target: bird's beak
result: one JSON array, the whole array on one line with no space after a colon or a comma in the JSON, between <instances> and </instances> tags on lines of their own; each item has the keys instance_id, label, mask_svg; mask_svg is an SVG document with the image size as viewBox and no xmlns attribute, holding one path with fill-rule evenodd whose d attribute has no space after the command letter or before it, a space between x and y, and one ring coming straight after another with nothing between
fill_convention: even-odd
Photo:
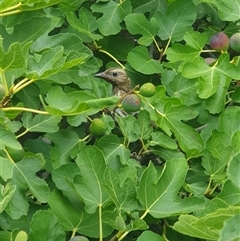
<instances>
[{"instance_id":1,"label":"bird's beak","mask_svg":"<svg viewBox=\"0 0 240 241\"><path fill-rule=\"evenodd\" d=\"M95 74L95 77L100 78L106 78L106 76L104 72L100 72L100 73Z\"/></svg>"}]
</instances>

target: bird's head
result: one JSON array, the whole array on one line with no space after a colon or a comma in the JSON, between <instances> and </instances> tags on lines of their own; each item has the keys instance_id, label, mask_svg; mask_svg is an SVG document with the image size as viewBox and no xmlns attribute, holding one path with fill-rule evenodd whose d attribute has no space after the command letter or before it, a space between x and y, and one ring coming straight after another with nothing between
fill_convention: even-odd
<instances>
[{"instance_id":1,"label":"bird's head","mask_svg":"<svg viewBox=\"0 0 240 241\"><path fill-rule=\"evenodd\" d=\"M128 77L126 73L123 69L117 68L110 68L102 72L98 73L94 76L105 80L113 85L121 86L123 84L130 83L130 79Z\"/></svg>"},{"instance_id":2,"label":"bird's head","mask_svg":"<svg viewBox=\"0 0 240 241\"><path fill-rule=\"evenodd\" d=\"M94 76L103 79L112 84L113 88L112 95L122 96L130 91L130 80L126 73L123 69L117 68L110 68L102 72L98 73Z\"/></svg>"}]
</instances>

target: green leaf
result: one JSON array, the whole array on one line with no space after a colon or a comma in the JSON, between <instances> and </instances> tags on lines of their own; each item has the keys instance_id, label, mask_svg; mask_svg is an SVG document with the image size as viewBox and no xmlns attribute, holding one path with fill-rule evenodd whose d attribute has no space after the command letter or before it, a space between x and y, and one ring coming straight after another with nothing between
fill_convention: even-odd
<instances>
[{"instance_id":1,"label":"green leaf","mask_svg":"<svg viewBox=\"0 0 240 241\"><path fill-rule=\"evenodd\" d=\"M12 178L13 174L13 170L14 166L12 162L8 159L6 158L0 157L0 175L2 179L6 182L7 180Z\"/></svg>"},{"instance_id":2,"label":"green leaf","mask_svg":"<svg viewBox=\"0 0 240 241\"><path fill-rule=\"evenodd\" d=\"M159 235L151 231L145 231L138 237L137 241L150 241L148 240L155 241L164 241L164 239Z\"/></svg>"},{"instance_id":3,"label":"green leaf","mask_svg":"<svg viewBox=\"0 0 240 241\"><path fill-rule=\"evenodd\" d=\"M220 116L219 123L219 131L222 131L228 134L230 138L231 139L237 131L240 131L239 119L240 117L240 108L236 106L229 108L222 112Z\"/></svg>"},{"instance_id":4,"label":"green leaf","mask_svg":"<svg viewBox=\"0 0 240 241\"><path fill-rule=\"evenodd\" d=\"M103 154L97 147L93 146L89 146L87 147L83 147L79 153L77 157L76 162L79 167L81 171L81 175L74 178L74 184L78 193L83 199L85 203L85 208L86 212L90 213L94 213L98 207L100 209L107 204L109 200L109 196L104 185L104 173L106 166L105 160ZM91 182L88 181L91 180Z\"/></svg>"},{"instance_id":5,"label":"green leaf","mask_svg":"<svg viewBox=\"0 0 240 241\"><path fill-rule=\"evenodd\" d=\"M226 102L226 98L228 90L231 80L229 77L221 77L220 80L219 86L216 92L205 101L205 105L207 110L209 110L210 113L215 114L222 112L224 110Z\"/></svg>"},{"instance_id":6,"label":"green leaf","mask_svg":"<svg viewBox=\"0 0 240 241\"><path fill-rule=\"evenodd\" d=\"M41 115L40 114L34 116L30 113L27 112L23 114L22 119L23 125L26 129L25 132L47 132L52 133L58 131L59 127L58 126L59 121L60 123L61 117L59 116Z\"/></svg>"},{"instance_id":7,"label":"green leaf","mask_svg":"<svg viewBox=\"0 0 240 241\"><path fill-rule=\"evenodd\" d=\"M178 141L179 145L184 152L186 152L187 157L190 158L195 156L199 156L203 149L203 142L201 137L197 131L190 126L186 124L181 122L181 120L186 120L194 118L198 114L195 110L186 106L173 104L175 100L174 99L170 99L164 103L163 112L159 110L155 110L157 118L156 123L166 134L171 135L171 132L173 132ZM159 104L159 101L156 96L156 100Z\"/></svg>"},{"instance_id":8,"label":"green leaf","mask_svg":"<svg viewBox=\"0 0 240 241\"><path fill-rule=\"evenodd\" d=\"M19 219L23 215L27 215L28 210L29 206L27 201L26 190L27 188L31 194L41 203L45 203L48 201L49 189L44 179L38 177L37 174L42 168L45 162L41 154L36 154L34 155L30 155L26 156L20 161L14 164L12 183L12 185L16 185L16 189L9 205L7 206L6 211L11 218L15 219Z\"/></svg>"},{"instance_id":9,"label":"green leaf","mask_svg":"<svg viewBox=\"0 0 240 241\"><path fill-rule=\"evenodd\" d=\"M239 4L238 0L231 0L228 2L227 2L223 0L203 0L203 2L206 2L212 5L218 9L218 13L221 20L226 21L236 21L240 19L239 14Z\"/></svg>"},{"instance_id":10,"label":"green leaf","mask_svg":"<svg viewBox=\"0 0 240 241\"><path fill-rule=\"evenodd\" d=\"M141 34L142 36L143 37L139 38L138 43L142 45L148 46L153 42L154 38L157 34L159 29L159 26L157 21L155 18L151 18L149 22L144 15L145 14L137 13L133 13L128 15L124 18L128 31L132 34Z\"/></svg>"},{"instance_id":11,"label":"green leaf","mask_svg":"<svg viewBox=\"0 0 240 241\"><path fill-rule=\"evenodd\" d=\"M42 154L37 154L34 156L25 156L23 160L19 162L14 166L13 181L17 187L18 188L22 189L23 187L28 188L31 192L37 199L38 201L42 203L46 203L48 199L49 191L49 189L45 181L37 176L36 174L43 166L43 159L41 155Z\"/></svg>"},{"instance_id":12,"label":"green leaf","mask_svg":"<svg viewBox=\"0 0 240 241\"><path fill-rule=\"evenodd\" d=\"M61 130L53 134L49 133L45 136L48 138L54 143L54 147L52 147L51 153L51 157L53 161L52 165L55 167L58 167L69 162L74 158L76 157L76 156L83 144L82 140L81 140L77 134L77 133L72 130L68 129L64 130Z\"/></svg>"},{"instance_id":13,"label":"green leaf","mask_svg":"<svg viewBox=\"0 0 240 241\"><path fill-rule=\"evenodd\" d=\"M16 187L17 186L13 186L7 185L5 187L0 184L0 213L2 213L5 209L9 202L10 202L13 195L15 191Z\"/></svg>"},{"instance_id":14,"label":"green leaf","mask_svg":"<svg viewBox=\"0 0 240 241\"><path fill-rule=\"evenodd\" d=\"M191 106L193 105L201 102L201 99L197 96L196 89L196 80L191 79L191 80L185 78L180 74L179 74L172 79L174 80L169 83L169 88L170 86L171 90L167 89L168 93L171 97L176 98L180 98L183 104L187 106Z\"/></svg>"},{"instance_id":15,"label":"green leaf","mask_svg":"<svg viewBox=\"0 0 240 241\"><path fill-rule=\"evenodd\" d=\"M220 208L215 212L202 217L198 218L192 215L181 215L178 222L174 224L174 230L190 236L199 238L204 239L214 240L218 240L220 231L222 228L223 224L226 220L239 213L240 209L239 207L231 207L224 209Z\"/></svg>"},{"instance_id":16,"label":"green leaf","mask_svg":"<svg viewBox=\"0 0 240 241\"><path fill-rule=\"evenodd\" d=\"M96 19L91 13L90 11L83 7L78 11L79 20L76 16L74 12L67 12L66 14L67 20L72 28L76 29L79 32L83 42L90 42L94 40L97 40L102 39L102 36L98 34L94 34L95 30L97 30L97 26Z\"/></svg>"},{"instance_id":17,"label":"green leaf","mask_svg":"<svg viewBox=\"0 0 240 241\"><path fill-rule=\"evenodd\" d=\"M151 214L154 218L160 218L170 216L179 213L190 212L194 210L202 209L205 205L201 199L193 199L189 198L182 200L177 200L177 194L183 183L185 179L188 168L188 166L185 159L174 159L165 163L167 164L162 171L163 172L159 174L151 162L150 163L141 176L139 185L137 191L137 196L141 204L147 212Z\"/></svg>"},{"instance_id":18,"label":"green leaf","mask_svg":"<svg viewBox=\"0 0 240 241\"><path fill-rule=\"evenodd\" d=\"M21 45L23 48L27 43L32 42L33 42L42 35L49 32L52 29L57 25L60 19L61 18L55 17L51 17L51 18L44 16L45 17L40 16L42 17L36 17L32 18L28 21L24 21L20 24L17 24L14 28L14 32L10 35L8 35L2 25L0 25L0 32L1 32L5 42L4 41L4 46L7 47L12 43L18 41Z\"/></svg>"},{"instance_id":19,"label":"green leaf","mask_svg":"<svg viewBox=\"0 0 240 241\"><path fill-rule=\"evenodd\" d=\"M22 149L22 146L21 145L17 140L14 134L11 132L5 129L0 126L1 137L0 146L0 150L4 150L4 149L6 146L16 150L18 150Z\"/></svg>"},{"instance_id":20,"label":"green leaf","mask_svg":"<svg viewBox=\"0 0 240 241\"><path fill-rule=\"evenodd\" d=\"M29 241L65 241L66 239L66 235L62 226L61 226L59 221L57 217L50 211L42 210L38 210L33 216L32 221L30 225Z\"/></svg>"},{"instance_id":21,"label":"green leaf","mask_svg":"<svg viewBox=\"0 0 240 241\"><path fill-rule=\"evenodd\" d=\"M194 22L196 18L196 12L195 7L192 1L185 0L181 0L181 2L179 1L175 1L171 3L168 7L167 12L166 14L161 13L163 12L157 11L154 15L154 16L157 20L160 26L158 36L163 40L172 39L176 41L178 41L182 40L182 37L187 31L192 30L192 26L191 26Z\"/></svg>"},{"instance_id":22,"label":"green leaf","mask_svg":"<svg viewBox=\"0 0 240 241\"><path fill-rule=\"evenodd\" d=\"M159 61L155 60L151 58L146 47L142 46L137 46L129 53L127 59L129 63L133 68L141 73L147 74L162 73L163 69L162 66Z\"/></svg>"},{"instance_id":23,"label":"green leaf","mask_svg":"<svg viewBox=\"0 0 240 241\"><path fill-rule=\"evenodd\" d=\"M102 34L106 36L113 35L119 33L121 29L120 24L123 21L124 17L131 13L131 2L128 0L122 2L118 4L112 0L111 0L106 3L99 2L92 5L91 8L93 12L94 12L102 13L104 15L97 20L99 30Z\"/></svg>"},{"instance_id":24,"label":"green leaf","mask_svg":"<svg viewBox=\"0 0 240 241\"><path fill-rule=\"evenodd\" d=\"M231 96L231 97L233 101L233 102L238 103L240 103L240 87L238 87Z\"/></svg>"},{"instance_id":25,"label":"green leaf","mask_svg":"<svg viewBox=\"0 0 240 241\"><path fill-rule=\"evenodd\" d=\"M149 144L150 146L154 146L156 145L161 146L165 148L172 149L177 149L177 143L172 139L163 133L159 131L156 131L151 134L151 140Z\"/></svg>"},{"instance_id":26,"label":"green leaf","mask_svg":"<svg viewBox=\"0 0 240 241\"><path fill-rule=\"evenodd\" d=\"M76 91L69 93L65 93L60 86L56 86L52 88L51 88L48 93L45 99L49 106L55 109L57 109L64 113L70 113L76 110L81 104L84 105L84 101L85 102L92 99L96 99L96 97L92 94L88 93L84 91Z\"/></svg>"},{"instance_id":27,"label":"green leaf","mask_svg":"<svg viewBox=\"0 0 240 241\"><path fill-rule=\"evenodd\" d=\"M3 39L4 38L0 37L0 72L4 72L4 71L16 69L25 67L25 61L22 48L18 42L12 43L9 47L7 52L4 51L3 44Z\"/></svg>"},{"instance_id":28,"label":"green leaf","mask_svg":"<svg viewBox=\"0 0 240 241\"><path fill-rule=\"evenodd\" d=\"M166 53L167 55L167 59L172 62L183 61L187 61L191 62L192 61L199 56L200 56L201 52L205 45L207 41L207 36L206 34L202 34L198 32L194 31L191 31L186 33L183 37L187 45L183 45L178 43L171 45L171 47L167 49Z\"/></svg>"},{"instance_id":29,"label":"green leaf","mask_svg":"<svg viewBox=\"0 0 240 241\"><path fill-rule=\"evenodd\" d=\"M137 118L133 124L133 130L140 139L149 139L150 136L153 131L153 127L151 126L151 122L149 113L145 110L141 110L143 111L140 111Z\"/></svg>"},{"instance_id":30,"label":"green leaf","mask_svg":"<svg viewBox=\"0 0 240 241\"><path fill-rule=\"evenodd\" d=\"M166 0L154 1L156 0L151 0L147 2L144 0L133 0L131 1L133 8L133 12L140 13L144 13L154 11L160 10L164 12L166 9L167 4Z\"/></svg>"},{"instance_id":31,"label":"green leaf","mask_svg":"<svg viewBox=\"0 0 240 241\"><path fill-rule=\"evenodd\" d=\"M240 237L239 231L239 227L238 225L240 220L240 216L239 214L234 216L233 217L228 219L224 222L224 226L220 233L219 241L226 241L224 240L234 241L238 240Z\"/></svg>"},{"instance_id":32,"label":"green leaf","mask_svg":"<svg viewBox=\"0 0 240 241\"><path fill-rule=\"evenodd\" d=\"M107 168L104 175L105 186L112 200L116 206L116 207L119 211L123 210L127 212L131 212L137 208L138 204L136 200L136 192L134 184L131 180L130 178L126 179L124 183L125 184L121 184L121 177L117 172L110 168Z\"/></svg>"},{"instance_id":33,"label":"green leaf","mask_svg":"<svg viewBox=\"0 0 240 241\"><path fill-rule=\"evenodd\" d=\"M133 127L134 123L136 120L136 118L130 115L125 117L117 116L116 115L116 120L123 135L128 141L129 142L135 142L138 138L134 131Z\"/></svg>"},{"instance_id":34,"label":"green leaf","mask_svg":"<svg viewBox=\"0 0 240 241\"><path fill-rule=\"evenodd\" d=\"M70 202L67 197L63 196L60 191L54 190L50 195L49 204L53 212L58 218L60 222L63 226L65 230L73 231L71 230L77 230L77 232L90 237L99 238L99 228L98 219L99 221L98 213L93 214L89 214L83 211L84 207L82 202L74 200L74 202ZM104 237L112 231L112 230L107 224L103 224Z\"/></svg>"},{"instance_id":35,"label":"green leaf","mask_svg":"<svg viewBox=\"0 0 240 241\"><path fill-rule=\"evenodd\" d=\"M196 58L194 62L190 62L185 64L182 68L182 75L186 78L198 78L199 83L198 86L199 93L199 97L204 99L208 98L212 95L218 90L220 83L220 79L223 78L225 79L225 75L233 79L237 79L239 78L239 74L240 68L231 63L230 64L229 55L227 54L222 54L217 61L217 63L213 66L212 67L208 66L204 60L200 58Z\"/></svg>"},{"instance_id":36,"label":"green leaf","mask_svg":"<svg viewBox=\"0 0 240 241\"><path fill-rule=\"evenodd\" d=\"M105 158L106 164L110 165L114 163L115 158L118 157L120 158L120 162L124 165L125 165L130 157L130 150L124 147L119 138L115 135L108 135L101 138L97 141L96 145L103 153Z\"/></svg>"},{"instance_id":37,"label":"green leaf","mask_svg":"<svg viewBox=\"0 0 240 241\"><path fill-rule=\"evenodd\" d=\"M240 189L240 177L239 173L240 165L240 154L239 154L233 158L229 164L227 172L228 173L228 177L234 184L234 185Z\"/></svg>"},{"instance_id":38,"label":"green leaf","mask_svg":"<svg viewBox=\"0 0 240 241\"><path fill-rule=\"evenodd\" d=\"M83 63L83 62L88 56L89 55L79 53L76 51L69 52L66 56L62 55L65 53L64 52L63 46L60 46L52 48L49 50L45 50L42 54L42 55L35 54L35 56L28 59L27 68L28 73L27 74L27 78L34 79L39 79L39 78L43 79L48 77L60 71L61 70L67 69L79 64Z\"/></svg>"},{"instance_id":39,"label":"green leaf","mask_svg":"<svg viewBox=\"0 0 240 241\"><path fill-rule=\"evenodd\" d=\"M128 231L139 230L145 230L149 228L149 227L143 219L134 219L136 220L131 220L130 224L127 225L127 231L130 232Z\"/></svg>"},{"instance_id":40,"label":"green leaf","mask_svg":"<svg viewBox=\"0 0 240 241\"><path fill-rule=\"evenodd\" d=\"M55 86L50 89L45 99L49 105L44 107L47 111L55 115L77 115L82 114L87 115L91 115L106 107L115 106L120 97L114 96L106 98L101 98L97 99L93 94L85 91L72 91L66 94L60 86Z\"/></svg>"}]
</instances>

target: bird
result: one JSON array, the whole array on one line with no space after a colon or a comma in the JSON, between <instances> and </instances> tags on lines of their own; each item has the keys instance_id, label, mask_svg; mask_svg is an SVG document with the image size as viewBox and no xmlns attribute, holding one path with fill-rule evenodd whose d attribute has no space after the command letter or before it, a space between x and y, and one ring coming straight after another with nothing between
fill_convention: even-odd
<instances>
[{"instance_id":1,"label":"bird","mask_svg":"<svg viewBox=\"0 0 240 241\"><path fill-rule=\"evenodd\" d=\"M112 95L120 96L121 97L127 94L131 89L130 84L131 86L130 79L124 70L120 68L109 68L102 72L95 74L95 77L103 79L108 82L113 86L112 93Z\"/></svg>"}]
</instances>

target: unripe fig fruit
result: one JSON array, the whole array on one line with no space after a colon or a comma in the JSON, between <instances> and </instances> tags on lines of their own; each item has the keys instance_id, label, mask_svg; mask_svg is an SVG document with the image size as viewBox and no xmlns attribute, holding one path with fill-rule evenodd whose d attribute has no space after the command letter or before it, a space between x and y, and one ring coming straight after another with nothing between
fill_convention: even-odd
<instances>
[{"instance_id":1,"label":"unripe fig fruit","mask_svg":"<svg viewBox=\"0 0 240 241\"><path fill-rule=\"evenodd\" d=\"M209 65L216 61L216 59L214 58L209 58L211 57L207 58L204 59L207 65Z\"/></svg>"},{"instance_id":2,"label":"unripe fig fruit","mask_svg":"<svg viewBox=\"0 0 240 241\"><path fill-rule=\"evenodd\" d=\"M140 110L141 106L141 100L139 96L135 94L130 94L126 96L125 96L122 101L122 103L121 103L124 110L128 112L135 112L139 110Z\"/></svg>"},{"instance_id":3,"label":"unripe fig fruit","mask_svg":"<svg viewBox=\"0 0 240 241\"><path fill-rule=\"evenodd\" d=\"M229 44L230 42L230 47L235 51L240 52L240 32L234 34L230 37Z\"/></svg>"},{"instance_id":4,"label":"unripe fig fruit","mask_svg":"<svg viewBox=\"0 0 240 241\"><path fill-rule=\"evenodd\" d=\"M0 84L0 100L2 100L5 95L5 91L3 86L4 85Z\"/></svg>"},{"instance_id":5,"label":"unripe fig fruit","mask_svg":"<svg viewBox=\"0 0 240 241\"><path fill-rule=\"evenodd\" d=\"M142 85L139 91L139 94L145 97L150 97L154 95L156 91L156 90L155 86L151 83L146 83Z\"/></svg>"},{"instance_id":6,"label":"unripe fig fruit","mask_svg":"<svg viewBox=\"0 0 240 241\"><path fill-rule=\"evenodd\" d=\"M229 39L227 35L223 32L220 32L214 35L210 38L210 45L214 50L219 51L227 51L229 47Z\"/></svg>"},{"instance_id":7,"label":"unripe fig fruit","mask_svg":"<svg viewBox=\"0 0 240 241\"><path fill-rule=\"evenodd\" d=\"M101 136L105 134L106 128L106 126L104 122L100 119L96 118L97 119L94 119L90 125L89 130L89 132L93 135L97 136Z\"/></svg>"}]
</instances>

